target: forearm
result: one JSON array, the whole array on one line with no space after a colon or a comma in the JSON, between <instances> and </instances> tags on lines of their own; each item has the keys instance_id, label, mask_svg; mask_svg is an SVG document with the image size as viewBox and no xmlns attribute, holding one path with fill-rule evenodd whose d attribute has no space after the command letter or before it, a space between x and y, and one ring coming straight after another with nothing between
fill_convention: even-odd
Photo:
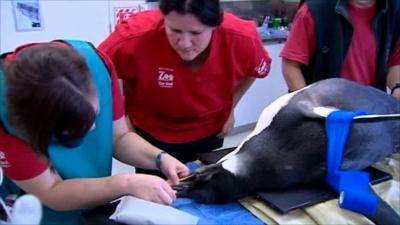
<instances>
[{"instance_id":1,"label":"forearm","mask_svg":"<svg viewBox=\"0 0 400 225\"><path fill-rule=\"evenodd\" d=\"M152 145L137 134L129 130L126 124L126 119L123 117L113 122L114 138L113 136L114 157L123 162L133 166L150 169L156 169L156 161L157 155L162 154L160 149ZM173 184L177 184L179 177L189 174L189 170L186 166L170 155L166 154L165 156L160 155L159 160L159 168L162 172ZM168 203L169 199L158 199L158 197L151 197L152 193L145 195L149 199L155 199L156 202ZM163 180L157 177L160 180L155 183L159 186L168 184ZM170 196L175 195L171 190ZM159 190L154 193L164 192ZM150 190L142 190L145 192ZM169 185L167 189L170 189ZM165 187L163 189L165 192Z\"/></svg>"},{"instance_id":2,"label":"forearm","mask_svg":"<svg viewBox=\"0 0 400 225\"><path fill-rule=\"evenodd\" d=\"M114 157L123 162L137 167L151 169L156 169L155 165L155 161L156 155L161 151L159 149L149 143L137 134L133 132L128 132L115 142L114 147Z\"/></svg>"},{"instance_id":3,"label":"forearm","mask_svg":"<svg viewBox=\"0 0 400 225\"><path fill-rule=\"evenodd\" d=\"M255 80L255 78L253 77L245 77L241 82L235 89L233 97L233 108L235 107L246 92L250 87Z\"/></svg>"},{"instance_id":4,"label":"forearm","mask_svg":"<svg viewBox=\"0 0 400 225\"><path fill-rule=\"evenodd\" d=\"M301 64L297 62L283 58L282 63L282 72L287 85L290 92L295 91L302 88L306 86L306 83L302 72L300 68Z\"/></svg>"},{"instance_id":5,"label":"forearm","mask_svg":"<svg viewBox=\"0 0 400 225\"><path fill-rule=\"evenodd\" d=\"M125 195L126 185L131 176L135 175L121 174L104 178L93 178L61 180L60 178L55 182L47 182L57 176L52 172L45 172L37 178L35 178L29 181L16 181L15 183L28 193L33 194L39 198L43 204L52 209L62 211L89 208L105 204L122 196Z\"/></svg>"},{"instance_id":6,"label":"forearm","mask_svg":"<svg viewBox=\"0 0 400 225\"><path fill-rule=\"evenodd\" d=\"M235 122L234 117L234 109L240 100L252 84L256 78L252 77L245 77L235 89L233 95L233 100L232 105L230 110L230 114L229 116L223 125L220 132L216 135L218 136L216 137L223 138L232 131Z\"/></svg>"},{"instance_id":7,"label":"forearm","mask_svg":"<svg viewBox=\"0 0 400 225\"><path fill-rule=\"evenodd\" d=\"M161 150L152 145L144 139L134 132L129 129L127 125L128 120L122 117L121 118L113 122L113 143L114 157L122 162L126 163L133 166L142 168L155 169L155 160L156 156Z\"/></svg>"}]
</instances>

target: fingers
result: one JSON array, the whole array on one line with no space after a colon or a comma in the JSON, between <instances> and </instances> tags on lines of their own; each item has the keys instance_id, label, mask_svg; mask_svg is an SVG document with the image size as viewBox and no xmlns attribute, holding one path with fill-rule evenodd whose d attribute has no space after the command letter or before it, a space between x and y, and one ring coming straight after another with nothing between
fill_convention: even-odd
<instances>
[{"instance_id":1,"label":"fingers","mask_svg":"<svg viewBox=\"0 0 400 225\"><path fill-rule=\"evenodd\" d=\"M224 138L227 134L231 133L230 132L233 128L235 122L233 121L235 121L233 111L232 111L229 117L222 128L222 129L218 135L217 133L217 137L220 138Z\"/></svg>"},{"instance_id":2,"label":"fingers","mask_svg":"<svg viewBox=\"0 0 400 225\"><path fill-rule=\"evenodd\" d=\"M224 138L226 134L227 127L226 123L222 128L220 132L216 135L218 138Z\"/></svg>"},{"instance_id":3,"label":"fingers","mask_svg":"<svg viewBox=\"0 0 400 225\"><path fill-rule=\"evenodd\" d=\"M174 165L168 168L168 170L167 170L165 175L166 175L168 179L168 183L172 184L173 185L177 185L179 183L179 179L178 174L179 169L178 165L174 164Z\"/></svg>"},{"instance_id":4,"label":"fingers","mask_svg":"<svg viewBox=\"0 0 400 225\"><path fill-rule=\"evenodd\" d=\"M169 186L176 187L174 186L179 186L179 184L183 181L189 180L193 178L191 177L194 177L194 173L190 173L190 172L189 170L186 174L186 171L182 173L180 172L179 171L178 179L177 183L173 183L169 178L167 181L167 183L171 185Z\"/></svg>"},{"instance_id":5,"label":"fingers","mask_svg":"<svg viewBox=\"0 0 400 225\"><path fill-rule=\"evenodd\" d=\"M189 168L182 164L182 166L177 168L177 169L171 172L171 177L170 175L169 179L173 186L179 184L180 179L186 177L190 175L190 173L191 173Z\"/></svg>"},{"instance_id":6,"label":"fingers","mask_svg":"<svg viewBox=\"0 0 400 225\"><path fill-rule=\"evenodd\" d=\"M217 137L221 139L225 137L226 135L227 137L227 134L231 131L224 130L222 131L218 134L217 133Z\"/></svg>"},{"instance_id":7,"label":"fingers","mask_svg":"<svg viewBox=\"0 0 400 225\"><path fill-rule=\"evenodd\" d=\"M169 181L170 181L172 185L177 185L179 182L179 178L177 173L175 172L177 171L172 171L171 173L170 171L169 177L168 175Z\"/></svg>"},{"instance_id":8,"label":"fingers","mask_svg":"<svg viewBox=\"0 0 400 225\"><path fill-rule=\"evenodd\" d=\"M167 157L165 159L165 166L163 171L166 176L167 176L169 184L176 185L179 183L179 178L182 177L186 176L190 174L190 171L188 167L187 167L176 159L169 155L167 155Z\"/></svg>"},{"instance_id":9,"label":"fingers","mask_svg":"<svg viewBox=\"0 0 400 225\"><path fill-rule=\"evenodd\" d=\"M217 134L218 139L219 138L223 138L232 130L233 126L234 125L230 123L226 123L228 124L225 124L221 131Z\"/></svg>"},{"instance_id":10,"label":"fingers","mask_svg":"<svg viewBox=\"0 0 400 225\"><path fill-rule=\"evenodd\" d=\"M150 201L161 204L170 204L176 200L176 191L172 189L168 183L163 179L159 177L151 175L141 174L135 174L130 176L134 179L131 179L131 185L128 185L128 190L131 195L145 200Z\"/></svg>"},{"instance_id":11,"label":"fingers","mask_svg":"<svg viewBox=\"0 0 400 225\"><path fill-rule=\"evenodd\" d=\"M189 176L191 172L189 168L185 166L180 170L178 172L178 177L180 178Z\"/></svg>"},{"instance_id":12,"label":"fingers","mask_svg":"<svg viewBox=\"0 0 400 225\"><path fill-rule=\"evenodd\" d=\"M178 185L181 177L185 177L186 171L185 170L180 172L178 167L178 169L177 170L173 169L167 172L169 174L166 174L167 178L168 178L167 182L171 185ZM189 172L189 171L187 172L188 174Z\"/></svg>"},{"instance_id":13,"label":"fingers","mask_svg":"<svg viewBox=\"0 0 400 225\"><path fill-rule=\"evenodd\" d=\"M170 204L176 200L176 191L173 190L170 186L165 183L166 184L163 184L161 189L159 193L158 192L158 197L161 203L169 205Z\"/></svg>"},{"instance_id":14,"label":"fingers","mask_svg":"<svg viewBox=\"0 0 400 225\"><path fill-rule=\"evenodd\" d=\"M222 128L222 129L217 135L218 138L224 138L226 136L227 132L228 129L226 125Z\"/></svg>"}]
</instances>

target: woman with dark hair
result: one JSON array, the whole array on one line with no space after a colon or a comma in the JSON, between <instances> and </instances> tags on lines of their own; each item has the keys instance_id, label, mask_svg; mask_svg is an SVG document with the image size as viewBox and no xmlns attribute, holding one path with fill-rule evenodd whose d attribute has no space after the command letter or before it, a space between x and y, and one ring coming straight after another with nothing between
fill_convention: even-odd
<instances>
[{"instance_id":1,"label":"woman with dark hair","mask_svg":"<svg viewBox=\"0 0 400 225\"><path fill-rule=\"evenodd\" d=\"M175 200L175 192L169 184L177 184L179 177L189 174L187 167L171 156L150 144L135 133L129 131L124 114L123 101L114 69L109 59L86 42L74 41L56 42L23 45L14 52L2 55L0 66L0 161L6 175L10 179L22 190L37 196L45 206L43 224L78 224L79 210L105 204L122 196L128 195L163 204L169 204ZM130 173L124 173L111 176L111 168L112 156L128 164L149 169L159 169L169 178L169 182L155 176Z\"/></svg>"},{"instance_id":2,"label":"woman with dark hair","mask_svg":"<svg viewBox=\"0 0 400 225\"><path fill-rule=\"evenodd\" d=\"M271 60L260 39L253 22L240 19L233 15L222 11L219 0L161 0L157 10L146 11L135 14L130 18L117 26L115 31L98 47L111 58L116 68L117 73L124 83L127 113L135 131L155 146L163 149L183 162L194 160L199 153L213 150L222 146L224 136L232 129L234 122L234 108L255 79L265 77L269 72Z\"/></svg>"}]
</instances>

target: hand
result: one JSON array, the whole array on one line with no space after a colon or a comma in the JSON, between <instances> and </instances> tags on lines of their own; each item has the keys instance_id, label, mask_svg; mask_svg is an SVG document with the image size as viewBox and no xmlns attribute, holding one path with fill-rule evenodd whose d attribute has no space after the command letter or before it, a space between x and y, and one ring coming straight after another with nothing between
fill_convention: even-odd
<instances>
[{"instance_id":1,"label":"hand","mask_svg":"<svg viewBox=\"0 0 400 225\"><path fill-rule=\"evenodd\" d=\"M222 138L223 138L232 131L235 121L234 116L234 111L233 108L228 119L225 123L220 132L217 136L217 137Z\"/></svg>"},{"instance_id":2,"label":"hand","mask_svg":"<svg viewBox=\"0 0 400 225\"><path fill-rule=\"evenodd\" d=\"M139 174L135 174L130 176L130 182L128 186L128 193L134 196L145 200L150 201L157 203L169 205L176 200L176 191L173 190L167 182L159 177L151 175Z\"/></svg>"},{"instance_id":3,"label":"hand","mask_svg":"<svg viewBox=\"0 0 400 225\"><path fill-rule=\"evenodd\" d=\"M392 96L394 96L399 102L400 100L400 88L397 88L393 91Z\"/></svg>"},{"instance_id":4,"label":"hand","mask_svg":"<svg viewBox=\"0 0 400 225\"><path fill-rule=\"evenodd\" d=\"M161 160L161 170L166 177L168 178L168 182L172 184L173 185L177 185L179 182L179 178L182 177L188 176L190 172L189 168L188 168L174 157L168 154L163 154Z\"/></svg>"}]
</instances>

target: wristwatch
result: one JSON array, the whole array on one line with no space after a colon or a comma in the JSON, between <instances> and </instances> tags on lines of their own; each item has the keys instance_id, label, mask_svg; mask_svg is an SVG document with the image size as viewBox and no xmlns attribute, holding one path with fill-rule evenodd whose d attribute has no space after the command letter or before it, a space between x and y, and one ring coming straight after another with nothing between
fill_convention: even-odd
<instances>
[{"instance_id":1,"label":"wristwatch","mask_svg":"<svg viewBox=\"0 0 400 225\"><path fill-rule=\"evenodd\" d=\"M391 92L392 95L396 89L400 88L400 81L397 81L394 87L392 87Z\"/></svg>"},{"instance_id":2,"label":"wristwatch","mask_svg":"<svg viewBox=\"0 0 400 225\"><path fill-rule=\"evenodd\" d=\"M167 154L165 151L161 151L156 155L155 160L155 164L157 169L160 170L161 170L161 158L163 154Z\"/></svg>"}]
</instances>

